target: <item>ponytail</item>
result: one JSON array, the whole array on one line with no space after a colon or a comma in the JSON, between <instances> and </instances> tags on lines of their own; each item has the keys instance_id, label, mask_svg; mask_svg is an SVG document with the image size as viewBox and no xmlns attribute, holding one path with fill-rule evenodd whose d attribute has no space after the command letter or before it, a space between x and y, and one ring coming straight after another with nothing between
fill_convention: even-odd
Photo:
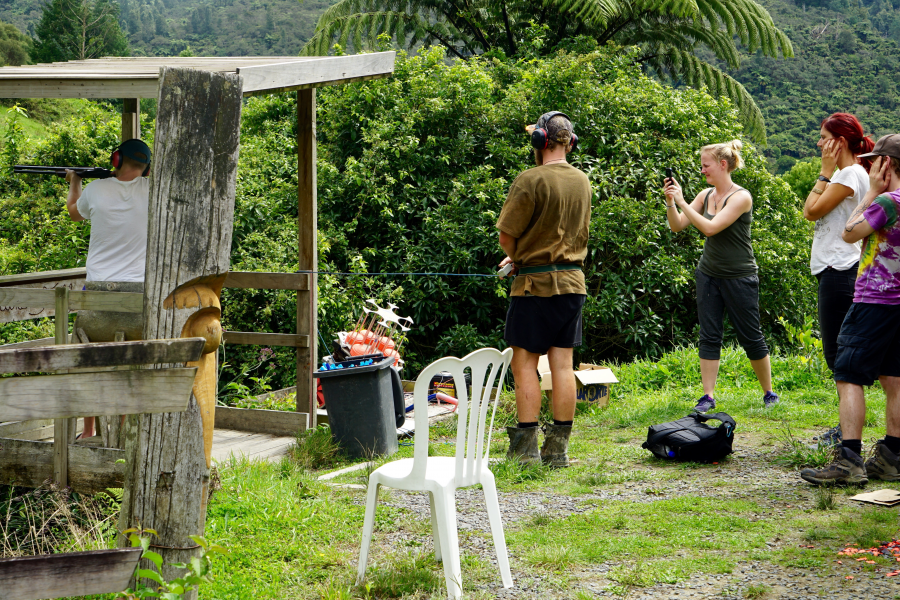
<instances>
[{"instance_id":1,"label":"ponytail","mask_svg":"<svg viewBox=\"0 0 900 600\"><path fill-rule=\"evenodd\" d=\"M710 154L716 162L724 160L727 165L729 173L734 171L743 167L745 163L742 157L741 152L743 145L740 140L735 139L727 142L707 145L700 149L701 154L706 153Z\"/></svg>"}]
</instances>

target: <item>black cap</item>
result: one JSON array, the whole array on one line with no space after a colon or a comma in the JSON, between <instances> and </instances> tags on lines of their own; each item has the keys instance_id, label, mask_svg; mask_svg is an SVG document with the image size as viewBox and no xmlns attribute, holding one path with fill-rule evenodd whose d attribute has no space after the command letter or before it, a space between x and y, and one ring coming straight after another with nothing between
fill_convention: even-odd
<instances>
[{"instance_id":1,"label":"black cap","mask_svg":"<svg viewBox=\"0 0 900 600\"><path fill-rule=\"evenodd\" d=\"M139 139L130 139L123 142L118 149L121 155L142 164L150 164L151 160L151 153L150 149L146 143Z\"/></svg>"}]
</instances>

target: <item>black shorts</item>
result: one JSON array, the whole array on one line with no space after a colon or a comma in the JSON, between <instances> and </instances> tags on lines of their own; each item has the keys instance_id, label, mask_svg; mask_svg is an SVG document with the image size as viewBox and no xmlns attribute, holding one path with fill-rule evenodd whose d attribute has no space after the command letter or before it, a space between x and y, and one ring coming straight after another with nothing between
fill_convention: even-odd
<instances>
[{"instance_id":1,"label":"black shorts","mask_svg":"<svg viewBox=\"0 0 900 600\"><path fill-rule=\"evenodd\" d=\"M582 308L587 296L580 294L564 294L550 297L526 296L515 296L511 298L506 320L504 338L511 346L517 346L536 354L545 354L550 347L569 348L582 345Z\"/></svg>"},{"instance_id":2,"label":"black shorts","mask_svg":"<svg viewBox=\"0 0 900 600\"><path fill-rule=\"evenodd\" d=\"M889 305L854 303L847 313L837 339L837 352L835 360L834 376L835 380L861 385L870 385L880 376L900 377L900 305Z\"/></svg>"}]
</instances>

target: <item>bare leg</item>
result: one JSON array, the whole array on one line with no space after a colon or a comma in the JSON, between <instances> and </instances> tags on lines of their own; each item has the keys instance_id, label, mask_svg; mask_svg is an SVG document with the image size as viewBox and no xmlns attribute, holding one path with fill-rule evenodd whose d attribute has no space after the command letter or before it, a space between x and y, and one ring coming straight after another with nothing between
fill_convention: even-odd
<instances>
[{"instance_id":1,"label":"bare leg","mask_svg":"<svg viewBox=\"0 0 900 600\"><path fill-rule=\"evenodd\" d=\"M773 391L772 386L771 370L770 357L768 356L758 360L750 360L751 364L754 371L764 392L769 392Z\"/></svg>"},{"instance_id":2,"label":"bare leg","mask_svg":"<svg viewBox=\"0 0 900 600\"><path fill-rule=\"evenodd\" d=\"M836 381L840 402L840 423L844 439L853 440L861 439L865 418L866 407L863 386L842 381Z\"/></svg>"},{"instance_id":3,"label":"bare leg","mask_svg":"<svg viewBox=\"0 0 900 600\"><path fill-rule=\"evenodd\" d=\"M576 404L576 388L573 367L573 348L563 348L551 347L548 352L548 357L553 386L552 403L553 418L558 421L572 421L574 417Z\"/></svg>"},{"instance_id":4,"label":"bare leg","mask_svg":"<svg viewBox=\"0 0 900 600\"><path fill-rule=\"evenodd\" d=\"M515 394L517 407L518 421L524 423L538 421L541 404L541 396L540 383L537 372L538 354L529 352L523 348L513 346L513 357L510 365L513 373L515 384Z\"/></svg>"},{"instance_id":5,"label":"bare leg","mask_svg":"<svg viewBox=\"0 0 900 600\"><path fill-rule=\"evenodd\" d=\"M95 417L84 417L83 424L83 431L81 436L83 440L84 439L95 435Z\"/></svg>"},{"instance_id":6,"label":"bare leg","mask_svg":"<svg viewBox=\"0 0 900 600\"><path fill-rule=\"evenodd\" d=\"M896 437L900 437L900 377L893 377L883 376L879 378L882 386L886 394L886 432L888 436Z\"/></svg>"},{"instance_id":7,"label":"bare leg","mask_svg":"<svg viewBox=\"0 0 900 600\"><path fill-rule=\"evenodd\" d=\"M720 361L716 360L702 359L701 357L700 362L701 377L704 394L708 395L712 398L714 398L714 393Z\"/></svg>"}]
</instances>

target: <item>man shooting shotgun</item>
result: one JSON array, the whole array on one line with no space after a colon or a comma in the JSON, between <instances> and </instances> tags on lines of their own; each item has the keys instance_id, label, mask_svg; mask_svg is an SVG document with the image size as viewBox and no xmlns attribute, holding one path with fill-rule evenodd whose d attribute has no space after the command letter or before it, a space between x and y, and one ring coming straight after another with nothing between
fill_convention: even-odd
<instances>
[{"instance_id":1,"label":"man shooting shotgun","mask_svg":"<svg viewBox=\"0 0 900 600\"><path fill-rule=\"evenodd\" d=\"M143 292L149 209L149 178L151 152L147 144L137 138L123 141L109 158L115 170L110 177L96 179L82 189L82 177L91 176L76 169L65 169L65 176L69 186L66 205L70 218L75 221L91 220L91 231L86 266L86 289L100 289L98 282L102 282L103 289L127 292ZM76 321L76 329L83 327L92 341L109 341L116 331L123 331L128 339L140 339L140 315L96 312L80 312ZM94 417L84 419L82 438L94 437Z\"/></svg>"}]
</instances>

